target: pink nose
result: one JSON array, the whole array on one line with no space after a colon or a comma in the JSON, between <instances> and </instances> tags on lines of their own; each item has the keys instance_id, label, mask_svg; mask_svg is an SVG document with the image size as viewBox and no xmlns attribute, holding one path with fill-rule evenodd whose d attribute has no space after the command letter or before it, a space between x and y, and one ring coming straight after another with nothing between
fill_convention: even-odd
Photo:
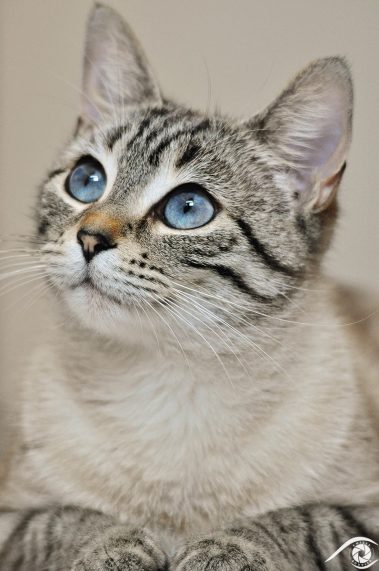
<instances>
[{"instance_id":1,"label":"pink nose","mask_svg":"<svg viewBox=\"0 0 379 571\"><path fill-rule=\"evenodd\" d=\"M90 262L95 255L101 252L115 247L117 245L111 243L110 238L106 234L98 232L94 233L84 228L77 233L77 239L82 248L83 254L87 262Z\"/></svg>"}]
</instances>

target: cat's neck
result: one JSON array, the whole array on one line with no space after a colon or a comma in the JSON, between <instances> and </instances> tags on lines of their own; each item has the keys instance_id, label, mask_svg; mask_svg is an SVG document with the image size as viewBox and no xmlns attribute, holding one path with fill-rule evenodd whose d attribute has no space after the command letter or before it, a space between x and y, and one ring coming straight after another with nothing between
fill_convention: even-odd
<instances>
[{"instance_id":1,"label":"cat's neck","mask_svg":"<svg viewBox=\"0 0 379 571\"><path fill-rule=\"evenodd\" d=\"M85 384L98 390L127 391L134 386L152 386L150 380L167 388L183 385L194 387L198 385L221 386L243 389L256 396L257 392L263 395L272 389L278 394L287 387L298 381L300 375L316 376L321 361L323 368L323 375L334 374L338 368L347 366L345 362L338 361L341 351L345 354L332 296L325 284L318 284L318 291L304 292L288 305L285 313L272 314L269 319L253 322L248 319L230 327L221 327L220 323L201 328L195 325L186 329L169 322L138 322L132 314L130 326L125 328L118 340L111 340L68 321L69 325L62 330L62 338L58 344L61 365L66 372L66 377L75 387L79 376L81 386Z\"/></svg>"}]
</instances>

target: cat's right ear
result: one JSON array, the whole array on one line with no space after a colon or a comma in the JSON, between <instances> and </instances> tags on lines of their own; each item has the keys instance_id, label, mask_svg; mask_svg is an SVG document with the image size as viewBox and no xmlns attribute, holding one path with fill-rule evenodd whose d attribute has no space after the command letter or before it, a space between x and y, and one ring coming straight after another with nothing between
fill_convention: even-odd
<instances>
[{"instance_id":1,"label":"cat's right ear","mask_svg":"<svg viewBox=\"0 0 379 571\"><path fill-rule=\"evenodd\" d=\"M128 106L140 105L149 103L153 104L161 102L159 87L152 73L146 57L138 41L129 27L123 20L119 14L109 7L97 4L92 10L88 20L85 45L82 93L81 124L92 125L114 120L119 121L124 109Z\"/></svg>"},{"instance_id":2,"label":"cat's right ear","mask_svg":"<svg viewBox=\"0 0 379 571\"><path fill-rule=\"evenodd\" d=\"M283 163L287 168L287 184L296 203L302 208L307 208L315 212L321 212L334 202L337 190L344 171L352 134L353 88L349 67L344 59L339 57L330 57L317 60L301 71L276 100L262 113L253 120L253 126L256 130L257 135Z\"/></svg>"}]
</instances>

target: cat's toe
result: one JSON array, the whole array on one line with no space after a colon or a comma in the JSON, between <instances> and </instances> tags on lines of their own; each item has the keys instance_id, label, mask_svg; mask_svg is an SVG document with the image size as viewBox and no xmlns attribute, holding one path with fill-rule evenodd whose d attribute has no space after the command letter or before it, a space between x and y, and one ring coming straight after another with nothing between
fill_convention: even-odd
<instances>
[{"instance_id":1,"label":"cat's toe","mask_svg":"<svg viewBox=\"0 0 379 571\"><path fill-rule=\"evenodd\" d=\"M70 571L166 571L168 568L168 561L167 557L153 536L147 530L133 529L127 528L123 526L119 526L111 529L99 540L89 546L85 552L76 560Z\"/></svg>"},{"instance_id":2,"label":"cat's toe","mask_svg":"<svg viewBox=\"0 0 379 571\"><path fill-rule=\"evenodd\" d=\"M245 550L243 545L240 542L220 533L219 535L215 535L200 539L184 546L177 554L173 561L173 568L178 571L273 571L274 567L267 556L259 550Z\"/></svg>"}]
</instances>

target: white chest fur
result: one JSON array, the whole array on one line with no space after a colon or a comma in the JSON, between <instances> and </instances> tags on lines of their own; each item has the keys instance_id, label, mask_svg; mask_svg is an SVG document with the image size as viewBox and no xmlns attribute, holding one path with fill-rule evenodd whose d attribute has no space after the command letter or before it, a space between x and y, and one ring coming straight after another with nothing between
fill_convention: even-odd
<instances>
[{"instance_id":1,"label":"white chest fur","mask_svg":"<svg viewBox=\"0 0 379 571\"><path fill-rule=\"evenodd\" d=\"M93 354L90 359L61 363L53 360L51 352L40 356L34 366L35 376L27 389L26 432L37 445L30 453L29 460L41 484L56 501L78 504L119 514L126 519L162 529L167 528L179 534L205 530L244 515L250 515L317 496L317 482L342 441L347 423L346 416L338 418L342 398L346 401L344 411L349 407L346 390L331 382L325 366L316 371L312 363L302 370L302 385L287 366L286 375L263 374L264 367L251 363L251 376L231 362L225 361L230 379L215 361L202 362L192 356L188 363L178 351L151 354L136 350L105 362Z\"/></svg>"}]
</instances>

